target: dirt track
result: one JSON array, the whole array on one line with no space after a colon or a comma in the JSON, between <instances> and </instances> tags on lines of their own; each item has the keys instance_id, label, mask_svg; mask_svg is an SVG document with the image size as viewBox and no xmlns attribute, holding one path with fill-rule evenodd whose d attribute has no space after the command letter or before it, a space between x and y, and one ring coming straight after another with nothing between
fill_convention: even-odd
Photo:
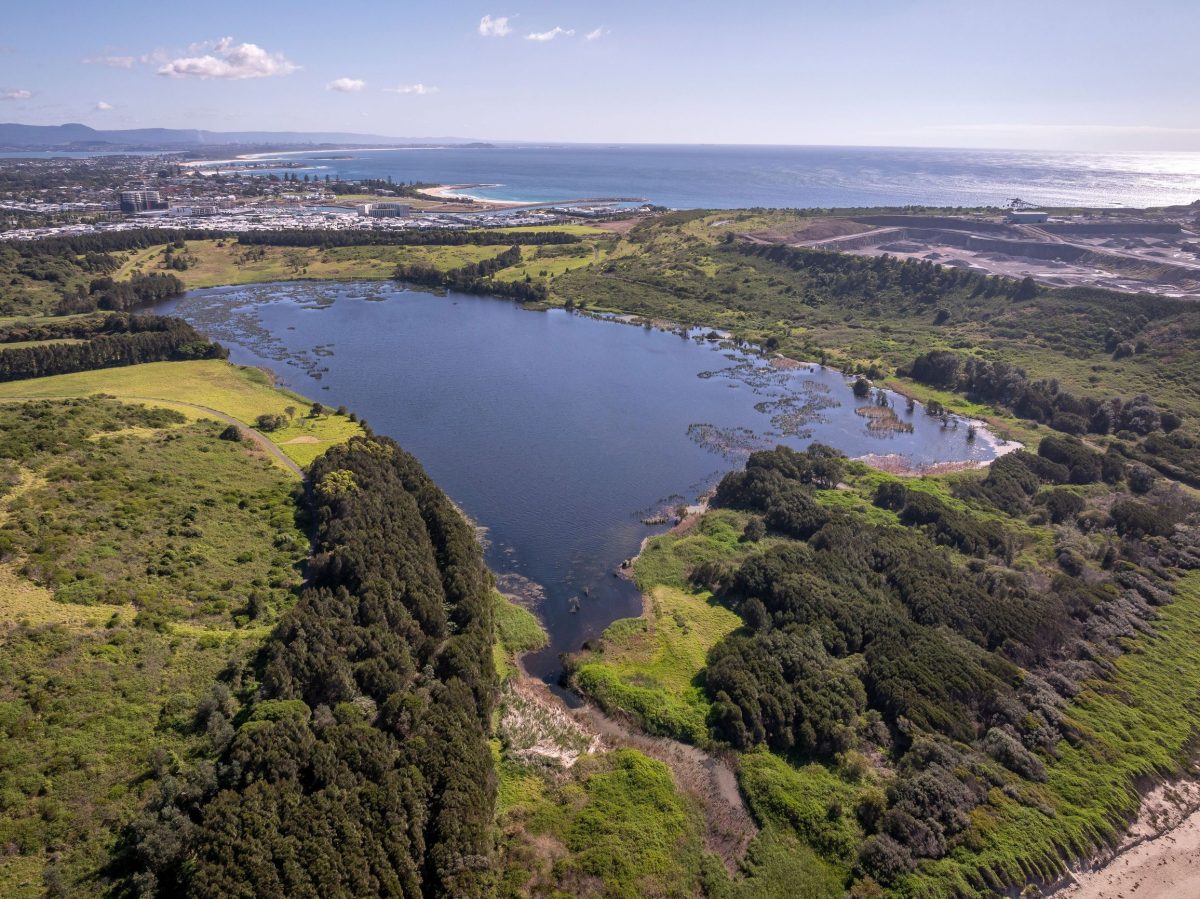
<instances>
[{"instance_id":1,"label":"dirt track","mask_svg":"<svg viewBox=\"0 0 1200 899\"><path fill-rule=\"evenodd\" d=\"M304 479L304 471L278 447L263 434L237 419L215 409L197 404L153 397L137 396L115 396L117 400L151 402L172 406L180 406L196 410L238 427L244 438L252 441L287 468L299 478ZM34 397L15 396L2 398L0 402L23 402L39 400L71 399L78 398L69 396L57 397L38 396Z\"/></svg>"}]
</instances>

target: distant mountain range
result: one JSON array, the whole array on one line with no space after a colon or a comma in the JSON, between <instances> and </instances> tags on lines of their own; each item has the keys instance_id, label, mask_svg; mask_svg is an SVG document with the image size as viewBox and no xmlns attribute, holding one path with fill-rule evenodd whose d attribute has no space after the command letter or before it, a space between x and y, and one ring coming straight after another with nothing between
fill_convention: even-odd
<instances>
[{"instance_id":1,"label":"distant mountain range","mask_svg":"<svg viewBox=\"0 0 1200 899\"><path fill-rule=\"evenodd\" d=\"M268 131L220 132L192 129L147 128L120 130L99 130L77 123L44 126L13 123L0 123L0 147L40 149L180 149L205 145L388 145L452 145L478 142L456 137L435 137L403 138L366 134L330 132L272 132Z\"/></svg>"}]
</instances>

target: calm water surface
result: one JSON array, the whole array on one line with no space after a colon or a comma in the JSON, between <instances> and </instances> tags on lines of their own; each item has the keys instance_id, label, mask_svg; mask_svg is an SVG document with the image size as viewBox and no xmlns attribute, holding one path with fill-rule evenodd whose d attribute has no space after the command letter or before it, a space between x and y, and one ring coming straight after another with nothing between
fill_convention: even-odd
<instances>
[{"instance_id":1,"label":"calm water surface","mask_svg":"<svg viewBox=\"0 0 1200 899\"><path fill-rule=\"evenodd\" d=\"M181 316L230 347L233 362L271 367L287 386L328 405L345 404L417 456L438 484L487 532L487 562L498 575L526 577L545 591L535 606L552 636L550 647L526 660L532 673L551 681L559 674L558 653L577 649L615 619L640 614L640 597L631 584L612 573L655 529L641 519L696 498L755 449L785 443L800 449L816 438L850 454L901 453L919 462L990 458L995 451L988 440L966 441L966 425L949 431L918 409L909 416L901 399L896 411L915 431L884 438L868 430L847 381L837 372L815 368L777 372L760 359L671 333L553 310L534 313L505 300L453 294L441 296L375 283L319 284L289 283L195 291L156 310Z\"/></svg>"}]
</instances>

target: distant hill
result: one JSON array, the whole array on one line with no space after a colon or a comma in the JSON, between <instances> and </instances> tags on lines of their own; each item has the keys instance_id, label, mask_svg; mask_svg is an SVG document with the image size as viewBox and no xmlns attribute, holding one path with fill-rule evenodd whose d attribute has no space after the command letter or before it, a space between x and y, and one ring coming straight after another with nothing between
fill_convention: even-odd
<instances>
[{"instance_id":1,"label":"distant hill","mask_svg":"<svg viewBox=\"0 0 1200 899\"><path fill-rule=\"evenodd\" d=\"M44 126L13 123L0 123L0 147L49 149L60 148L85 149L89 148L172 149L209 145L319 145L323 144L356 145L439 145L472 143L469 139L454 137L433 137L405 138L366 134L330 132L272 132L268 131L220 132L192 129L149 128L120 130L99 130L77 123Z\"/></svg>"}]
</instances>

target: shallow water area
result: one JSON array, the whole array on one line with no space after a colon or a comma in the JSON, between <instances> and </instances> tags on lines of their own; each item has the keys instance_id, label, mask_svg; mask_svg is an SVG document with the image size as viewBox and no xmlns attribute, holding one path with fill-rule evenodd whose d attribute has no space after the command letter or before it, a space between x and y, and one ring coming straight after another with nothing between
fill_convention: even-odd
<instances>
[{"instance_id":1,"label":"shallow water area","mask_svg":"<svg viewBox=\"0 0 1200 899\"><path fill-rule=\"evenodd\" d=\"M484 531L488 566L536 609L552 637L549 647L524 659L529 672L552 683L560 672L559 653L576 650L615 619L641 614L641 597L629 581L614 575L622 561L636 554L643 538L667 527L642 523L669 517L677 506L693 502L754 451L781 443L800 449L815 439L853 455L896 455L912 466L987 462L997 449L985 431L968 441L966 421L946 424L896 395L883 396L909 430L870 428L877 416L856 414L881 398L857 399L843 374L813 365L782 367L723 342L701 338L706 331L671 332L557 310L529 311L507 300L450 293L443 296L375 282L291 282L200 290L156 307L155 312L178 315L230 348L232 362L269 367L286 386L327 405L344 404L419 458L434 479Z\"/></svg>"}]
</instances>

